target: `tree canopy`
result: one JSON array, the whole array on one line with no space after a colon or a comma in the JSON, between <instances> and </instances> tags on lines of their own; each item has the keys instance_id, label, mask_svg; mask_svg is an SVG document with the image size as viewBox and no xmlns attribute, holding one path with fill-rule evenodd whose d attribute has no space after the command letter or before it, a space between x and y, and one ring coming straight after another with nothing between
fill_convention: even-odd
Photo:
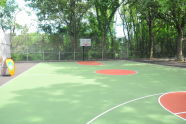
<instances>
[{"instance_id":1,"label":"tree canopy","mask_svg":"<svg viewBox=\"0 0 186 124\"><path fill-rule=\"evenodd\" d=\"M17 23L16 25L16 19L15 21L17 10L18 12L18 6L16 2L14 1L16 0L9 0L5 3L7 4L2 8L0 10L0 27L4 32L9 31L9 33L14 33L14 31L16 27Z\"/></svg>"},{"instance_id":2,"label":"tree canopy","mask_svg":"<svg viewBox=\"0 0 186 124\"><path fill-rule=\"evenodd\" d=\"M39 26L41 30L45 32L46 36L51 44L53 44L54 48L63 51L70 51L77 52L80 50L79 45L79 38L92 38L92 46L90 50L89 49L90 53L101 52L103 57L103 52L111 53L110 56L115 57L126 51L129 57L143 57L147 58L162 57L175 57L179 61L183 61L186 53L186 42L185 44L186 28L185 26L186 22L186 0L51 0L24 0L28 2L28 6L34 9L37 13L39 20ZM116 36L116 19L117 11L118 11L122 21L123 32L124 34L122 38L118 39ZM59 46L61 47L54 47Z\"/></svg>"},{"instance_id":3,"label":"tree canopy","mask_svg":"<svg viewBox=\"0 0 186 124\"><path fill-rule=\"evenodd\" d=\"M0 3L0 7L5 6L6 2L6 0L1 0Z\"/></svg>"}]
</instances>

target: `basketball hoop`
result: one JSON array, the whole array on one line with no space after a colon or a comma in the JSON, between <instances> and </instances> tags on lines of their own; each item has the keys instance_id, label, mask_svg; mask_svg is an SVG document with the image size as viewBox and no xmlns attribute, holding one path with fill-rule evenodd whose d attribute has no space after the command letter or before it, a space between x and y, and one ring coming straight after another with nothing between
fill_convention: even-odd
<instances>
[{"instance_id":1,"label":"basketball hoop","mask_svg":"<svg viewBox=\"0 0 186 124\"><path fill-rule=\"evenodd\" d=\"M83 62L85 58L85 47L91 46L91 39L80 39L80 46L82 46L83 50Z\"/></svg>"},{"instance_id":2,"label":"basketball hoop","mask_svg":"<svg viewBox=\"0 0 186 124\"><path fill-rule=\"evenodd\" d=\"M85 47L90 46L91 46L91 39L80 39L80 46L87 46Z\"/></svg>"}]
</instances>

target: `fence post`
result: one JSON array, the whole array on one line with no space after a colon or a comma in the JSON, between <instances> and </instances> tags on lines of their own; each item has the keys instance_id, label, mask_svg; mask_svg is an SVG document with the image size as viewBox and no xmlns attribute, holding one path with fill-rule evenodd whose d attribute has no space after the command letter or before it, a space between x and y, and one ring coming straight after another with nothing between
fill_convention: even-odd
<instances>
[{"instance_id":1,"label":"fence post","mask_svg":"<svg viewBox=\"0 0 186 124\"><path fill-rule=\"evenodd\" d=\"M114 58L116 61L116 52L114 50Z\"/></svg>"},{"instance_id":2,"label":"fence post","mask_svg":"<svg viewBox=\"0 0 186 124\"><path fill-rule=\"evenodd\" d=\"M104 54L102 50L102 61L103 59Z\"/></svg>"},{"instance_id":3,"label":"fence post","mask_svg":"<svg viewBox=\"0 0 186 124\"><path fill-rule=\"evenodd\" d=\"M45 59L44 53L45 54L43 50L43 62Z\"/></svg>"},{"instance_id":4,"label":"fence post","mask_svg":"<svg viewBox=\"0 0 186 124\"><path fill-rule=\"evenodd\" d=\"M129 58L129 43L127 41L127 58Z\"/></svg>"},{"instance_id":5,"label":"fence post","mask_svg":"<svg viewBox=\"0 0 186 124\"><path fill-rule=\"evenodd\" d=\"M28 50L27 48L27 54L26 52L27 59L27 63L28 61Z\"/></svg>"},{"instance_id":6,"label":"fence post","mask_svg":"<svg viewBox=\"0 0 186 124\"><path fill-rule=\"evenodd\" d=\"M58 55L59 62L61 60L60 55L60 50L59 53L59 57Z\"/></svg>"},{"instance_id":7,"label":"fence post","mask_svg":"<svg viewBox=\"0 0 186 124\"><path fill-rule=\"evenodd\" d=\"M74 60L76 60L76 55L74 50Z\"/></svg>"}]
</instances>

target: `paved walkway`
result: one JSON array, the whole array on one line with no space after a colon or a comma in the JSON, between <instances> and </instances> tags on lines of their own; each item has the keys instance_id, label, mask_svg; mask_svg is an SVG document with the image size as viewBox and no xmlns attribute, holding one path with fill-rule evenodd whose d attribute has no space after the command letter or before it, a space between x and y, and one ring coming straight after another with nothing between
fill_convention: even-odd
<instances>
[{"instance_id":1,"label":"paved walkway","mask_svg":"<svg viewBox=\"0 0 186 124\"><path fill-rule=\"evenodd\" d=\"M139 62L147 63L156 64L168 66L172 66L177 67L186 68L186 61L184 62L178 62L172 59L151 59L153 60L147 59L130 59L128 60Z\"/></svg>"}]
</instances>

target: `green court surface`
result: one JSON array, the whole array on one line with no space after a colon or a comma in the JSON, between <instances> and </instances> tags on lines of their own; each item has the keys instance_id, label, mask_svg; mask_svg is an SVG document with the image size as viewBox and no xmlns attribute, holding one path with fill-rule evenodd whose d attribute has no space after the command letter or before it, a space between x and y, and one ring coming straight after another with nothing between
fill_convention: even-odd
<instances>
[{"instance_id":1,"label":"green court surface","mask_svg":"<svg viewBox=\"0 0 186 124\"><path fill-rule=\"evenodd\" d=\"M122 61L102 61L103 65L96 66L84 65L80 65L75 62L44 63L40 63L24 73L0 87L0 124L185 124L186 120L181 119L162 108L158 102L158 97L163 93L178 91L186 91L186 69L180 68L157 65L125 61L121 60ZM124 69L137 71L137 73L133 75L109 75L97 74L95 70L101 70L104 69Z\"/></svg>"}]
</instances>

